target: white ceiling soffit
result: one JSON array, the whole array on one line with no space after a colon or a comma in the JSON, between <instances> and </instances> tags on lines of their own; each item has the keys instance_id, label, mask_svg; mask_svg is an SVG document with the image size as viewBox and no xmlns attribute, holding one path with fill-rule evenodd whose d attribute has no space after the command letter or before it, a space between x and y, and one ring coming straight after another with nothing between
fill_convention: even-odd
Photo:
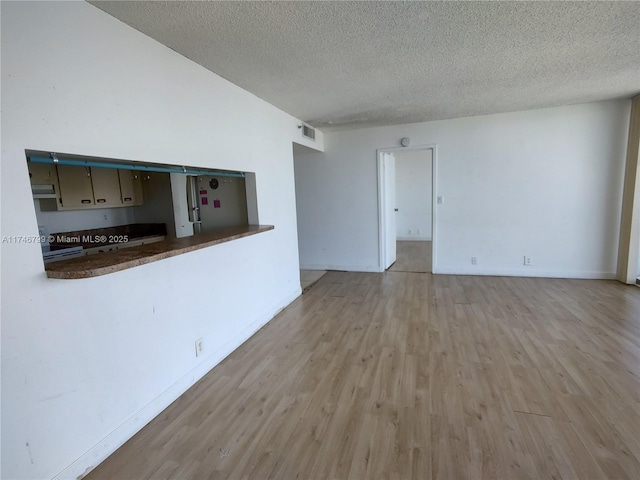
<instances>
[{"instance_id":1,"label":"white ceiling soffit","mask_svg":"<svg viewBox=\"0 0 640 480\"><path fill-rule=\"evenodd\" d=\"M325 131L436 120L571 104L631 96L640 92L640 2L322 2L92 1L94 5L172 49L300 119Z\"/></svg>"}]
</instances>

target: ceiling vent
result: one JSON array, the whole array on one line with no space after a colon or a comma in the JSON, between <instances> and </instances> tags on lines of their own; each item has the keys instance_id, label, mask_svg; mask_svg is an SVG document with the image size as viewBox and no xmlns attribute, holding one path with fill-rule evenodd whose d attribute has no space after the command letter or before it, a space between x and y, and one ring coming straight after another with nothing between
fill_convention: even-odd
<instances>
[{"instance_id":1,"label":"ceiling vent","mask_svg":"<svg viewBox=\"0 0 640 480\"><path fill-rule=\"evenodd\" d=\"M301 124L302 131L302 135L307 138L315 141L315 129L309 125L303 124L302 126Z\"/></svg>"}]
</instances>

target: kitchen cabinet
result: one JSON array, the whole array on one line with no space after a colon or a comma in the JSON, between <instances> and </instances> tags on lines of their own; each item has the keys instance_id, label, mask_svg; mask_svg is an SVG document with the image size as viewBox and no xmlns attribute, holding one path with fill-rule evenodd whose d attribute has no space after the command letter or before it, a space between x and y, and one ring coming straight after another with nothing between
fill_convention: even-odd
<instances>
[{"instance_id":1,"label":"kitchen cabinet","mask_svg":"<svg viewBox=\"0 0 640 480\"><path fill-rule=\"evenodd\" d=\"M100 168L91 168L91 181L93 188L93 196L96 206L113 207L120 206L123 204L121 197L119 176L117 170Z\"/></svg>"},{"instance_id":2,"label":"kitchen cabinet","mask_svg":"<svg viewBox=\"0 0 640 480\"><path fill-rule=\"evenodd\" d=\"M91 168L82 166L54 165L29 163L29 170L32 186L33 198L41 199L40 206L42 211L70 210L124 207L128 206L143 205L142 173L136 171L102 168Z\"/></svg>"},{"instance_id":3,"label":"kitchen cabinet","mask_svg":"<svg viewBox=\"0 0 640 480\"><path fill-rule=\"evenodd\" d=\"M29 174L33 199L45 199L56 209L57 196L56 192L58 191L56 170L54 165L50 164L30 163L28 165Z\"/></svg>"},{"instance_id":4,"label":"kitchen cabinet","mask_svg":"<svg viewBox=\"0 0 640 480\"><path fill-rule=\"evenodd\" d=\"M126 170L117 170L120 184L120 189L121 201L123 205L143 205L142 173L138 171Z\"/></svg>"},{"instance_id":5,"label":"kitchen cabinet","mask_svg":"<svg viewBox=\"0 0 640 480\"><path fill-rule=\"evenodd\" d=\"M55 183L55 179L54 164L28 163L28 166L30 181L32 185L52 185Z\"/></svg>"},{"instance_id":6,"label":"kitchen cabinet","mask_svg":"<svg viewBox=\"0 0 640 480\"><path fill-rule=\"evenodd\" d=\"M60 192L58 209L74 209L91 207L95 205L94 198L91 171L88 167L59 165L58 164L57 169Z\"/></svg>"}]
</instances>

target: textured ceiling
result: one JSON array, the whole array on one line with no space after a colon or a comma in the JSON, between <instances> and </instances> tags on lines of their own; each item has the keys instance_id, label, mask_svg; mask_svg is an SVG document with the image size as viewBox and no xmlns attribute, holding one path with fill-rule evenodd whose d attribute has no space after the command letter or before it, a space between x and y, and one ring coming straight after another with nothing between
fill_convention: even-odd
<instances>
[{"instance_id":1,"label":"textured ceiling","mask_svg":"<svg viewBox=\"0 0 640 480\"><path fill-rule=\"evenodd\" d=\"M312 125L327 130L406 123L521 110L631 96L640 92L640 2L326 2L92 1L94 5L199 64Z\"/></svg>"}]
</instances>

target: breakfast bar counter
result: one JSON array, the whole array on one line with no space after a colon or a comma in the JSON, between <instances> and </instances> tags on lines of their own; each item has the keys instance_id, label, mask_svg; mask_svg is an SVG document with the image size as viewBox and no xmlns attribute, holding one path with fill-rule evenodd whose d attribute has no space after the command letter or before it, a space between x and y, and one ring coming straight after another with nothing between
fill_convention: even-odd
<instances>
[{"instance_id":1,"label":"breakfast bar counter","mask_svg":"<svg viewBox=\"0 0 640 480\"><path fill-rule=\"evenodd\" d=\"M168 258L200 249L254 235L274 229L273 225L247 225L241 226L222 228L218 230L186 237L166 240L128 248L119 249L114 251L65 260L45 265L47 277L57 279L77 279L94 277L108 274Z\"/></svg>"}]
</instances>

